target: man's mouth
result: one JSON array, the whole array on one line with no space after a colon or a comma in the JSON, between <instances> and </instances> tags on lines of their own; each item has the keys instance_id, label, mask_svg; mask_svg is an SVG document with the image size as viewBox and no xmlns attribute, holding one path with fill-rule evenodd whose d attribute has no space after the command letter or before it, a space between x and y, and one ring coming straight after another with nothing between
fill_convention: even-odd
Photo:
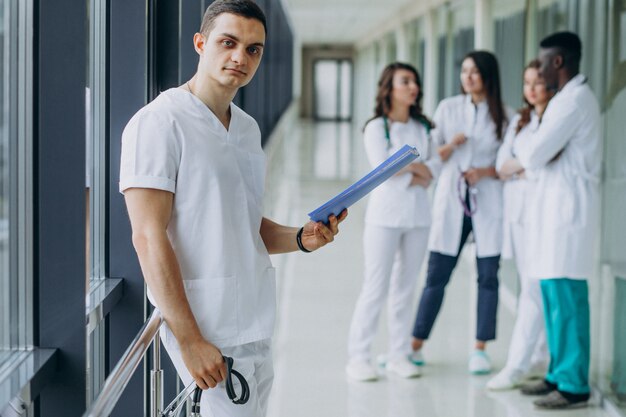
<instances>
[{"instance_id":1,"label":"man's mouth","mask_svg":"<svg viewBox=\"0 0 626 417\"><path fill-rule=\"evenodd\" d=\"M245 76L246 74L246 73L238 69L234 68L229 68L227 67L223 69L230 72L233 72L240 75Z\"/></svg>"}]
</instances>

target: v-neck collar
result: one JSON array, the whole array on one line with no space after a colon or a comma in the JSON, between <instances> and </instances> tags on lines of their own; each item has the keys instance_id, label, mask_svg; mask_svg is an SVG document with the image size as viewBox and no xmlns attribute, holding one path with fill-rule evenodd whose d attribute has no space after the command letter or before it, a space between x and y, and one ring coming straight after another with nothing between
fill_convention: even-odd
<instances>
[{"instance_id":1,"label":"v-neck collar","mask_svg":"<svg viewBox=\"0 0 626 417\"><path fill-rule=\"evenodd\" d=\"M187 100L208 120L211 125L227 139L231 136L236 123L235 120L236 107L232 102L229 104L230 114L231 115L228 129L226 128L212 110L201 100L195 95L189 91L178 87L175 87L169 90L177 90L181 91L176 93L179 94Z\"/></svg>"}]
</instances>

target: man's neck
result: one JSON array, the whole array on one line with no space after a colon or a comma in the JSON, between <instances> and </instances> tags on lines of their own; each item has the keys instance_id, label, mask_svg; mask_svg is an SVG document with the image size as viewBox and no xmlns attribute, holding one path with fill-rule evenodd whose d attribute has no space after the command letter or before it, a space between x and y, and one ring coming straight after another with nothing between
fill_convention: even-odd
<instances>
[{"instance_id":1,"label":"man's neck","mask_svg":"<svg viewBox=\"0 0 626 417\"><path fill-rule=\"evenodd\" d=\"M230 105L238 89L228 89L218 84L213 80L207 77L201 77L196 73L186 84L187 88L211 110L225 127L228 130L230 122Z\"/></svg>"},{"instance_id":2,"label":"man's neck","mask_svg":"<svg viewBox=\"0 0 626 417\"><path fill-rule=\"evenodd\" d=\"M559 73L558 80L558 91L561 91L565 85L575 77L579 73L571 74L569 72L563 71Z\"/></svg>"}]
</instances>

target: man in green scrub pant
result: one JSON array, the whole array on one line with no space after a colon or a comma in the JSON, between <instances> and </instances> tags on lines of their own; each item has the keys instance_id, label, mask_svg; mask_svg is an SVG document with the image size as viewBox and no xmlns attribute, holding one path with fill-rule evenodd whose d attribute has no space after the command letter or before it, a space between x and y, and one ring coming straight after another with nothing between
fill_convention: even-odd
<instances>
[{"instance_id":1,"label":"man in green scrub pant","mask_svg":"<svg viewBox=\"0 0 626 417\"><path fill-rule=\"evenodd\" d=\"M539 72L547 88L557 92L546 109L537 131L517 152L518 163L533 176L529 182L532 192L525 206L527 226L527 267L530 278L540 279L545 315L547 339L550 353L550 366L544 381L522 388L523 394L544 396L533 403L538 407L548 409L562 409L584 406L589 398L590 326L587 279L593 276L595 264L593 255L598 228L599 202L599 185L602 153L599 129L600 112L598 102L579 69L582 52L582 45L577 35L570 32L558 32L541 40L539 58L541 65Z\"/></svg>"}]
</instances>

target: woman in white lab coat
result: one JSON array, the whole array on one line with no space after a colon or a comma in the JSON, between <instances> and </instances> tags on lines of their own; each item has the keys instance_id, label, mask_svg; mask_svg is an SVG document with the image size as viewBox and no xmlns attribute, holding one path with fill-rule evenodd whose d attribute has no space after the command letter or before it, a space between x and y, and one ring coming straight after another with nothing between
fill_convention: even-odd
<instances>
[{"instance_id":1,"label":"woman in white lab coat","mask_svg":"<svg viewBox=\"0 0 626 417\"><path fill-rule=\"evenodd\" d=\"M409 328L412 316L412 303L416 281L427 247L430 220L430 207L426 189L433 178L427 161L431 148L429 131L434 125L421 111L422 86L418 72L410 64L392 63L384 69L379 81L374 117L367 122L364 131L364 145L371 166L375 167L406 144L417 148L421 155L417 162L412 163L371 193L365 218L364 243L365 275L362 289L356 305L350 329L348 345L349 362L345 370L350 378L362 381L376 380L377 373L371 362L370 351L382 306L388 298L388 316L389 344L387 371L407 378L419 376L419 368L408 360L411 350Z\"/></svg>"},{"instance_id":2,"label":"woman in white lab coat","mask_svg":"<svg viewBox=\"0 0 626 417\"><path fill-rule=\"evenodd\" d=\"M486 342L495 339L498 296L498 274L502 237L502 184L496 177L495 163L497 151L501 144L507 126L508 112L501 99L498 63L494 55L485 51L473 51L466 55L462 63L460 76L463 94L445 99L439 104L434 117L436 128L433 132L433 141L439 145L438 152L441 162L434 168L434 174L438 179L433 206L433 218L429 244L430 251L427 278L420 302L413 331L412 358L415 363L422 362L421 348L429 336L443 301L445 288L456 265L461 251L471 231L475 239L478 276L478 295L476 341L475 349L470 356L469 371L474 374L482 374L491 372L491 363L485 352Z\"/></svg>"},{"instance_id":3,"label":"woman in white lab coat","mask_svg":"<svg viewBox=\"0 0 626 417\"><path fill-rule=\"evenodd\" d=\"M502 257L515 260L521 287L518 303L517 317L512 336L506 365L497 375L488 382L487 387L492 390L505 390L517 387L528 373L532 369L545 371L549 360L547 351L542 297L539 281L528 276L527 269L529 262L525 257L526 250L524 230L524 207L530 191L527 176L531 176L531 172L525 173L515 158L517 149L532 140L532 135L537 129L544 111L552 95L546 88L545 82L539 75L540 61L534 60L526 67L523 76L523 92L525 105L512 120L503 144L499 150L496 165L499 176L504 182L504 199L503 244Z\"/></svg>"}]
</instances>

